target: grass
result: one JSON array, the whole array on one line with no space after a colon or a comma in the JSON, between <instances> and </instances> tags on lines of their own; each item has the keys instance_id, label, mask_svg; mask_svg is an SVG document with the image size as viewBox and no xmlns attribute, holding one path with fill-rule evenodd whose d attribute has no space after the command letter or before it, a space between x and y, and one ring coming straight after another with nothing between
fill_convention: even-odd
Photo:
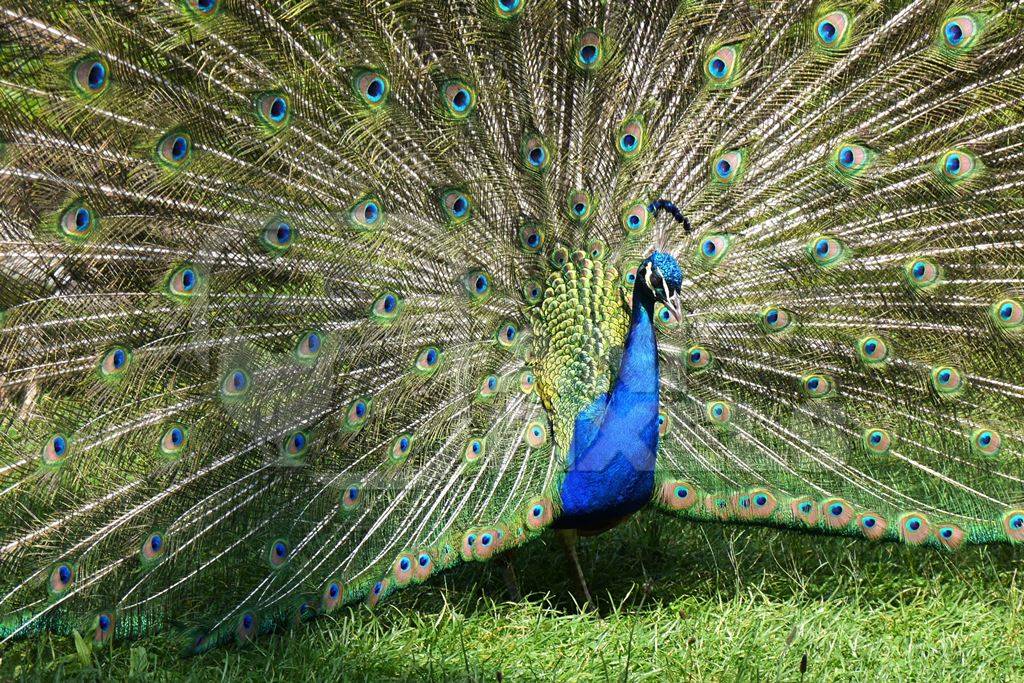
<instances>
[{"instance_id":1,"label":"grass","mask_svg":"<svg viewBox=\"0 0 1024 683\"><path fill-rule=\"evenodd\" d=\"M1018 576L1022 552L1013 548L972 548L953 553L757 529L682 523L648 514L600 537L582 541L581 559L599 605L596 613L578 613L558 541L549 536L520 551L514 559L524 600L509 602L498 566L470 564L437 577L426 586L400 593L374 611L360 607L315 620L291 633L262 638L246 647L226 647L194 658L179 658L169 639L157 638L79 654L71 638L48 638L18 643L0 655L0 680L104 679L293 681L300 680L502 680L891 681L1024 680L1024 591Z\"/></svg>"}]
</instances>

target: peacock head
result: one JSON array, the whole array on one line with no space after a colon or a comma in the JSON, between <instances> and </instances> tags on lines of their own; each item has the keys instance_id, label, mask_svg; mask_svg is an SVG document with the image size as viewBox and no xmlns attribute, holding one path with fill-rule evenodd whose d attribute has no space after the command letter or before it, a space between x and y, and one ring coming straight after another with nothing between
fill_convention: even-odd
<instances>
[{"instance_id":1,"label":"peacock head","mask_svg":"<svg viewBox=\"0 0 1024 683\"><path fill-rule=\"evenodd\" d=\"M669 253L656 250L638 268L636 278L636 288L646 289L655 300L665 305L678 321L681 317L681 309L680 294L682 286L683 273L676 259Z\"/></svg>"}]
</instances>

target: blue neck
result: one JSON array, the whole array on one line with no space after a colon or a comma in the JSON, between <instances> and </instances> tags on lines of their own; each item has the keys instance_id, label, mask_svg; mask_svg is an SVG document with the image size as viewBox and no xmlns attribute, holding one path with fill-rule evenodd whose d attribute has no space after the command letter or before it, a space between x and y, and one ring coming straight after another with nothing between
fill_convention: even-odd
<instances>
[{"instance_id":1,"label":"blue neck","mask_svg":"<svg viewBox=\"0 0 1024 683\"><path fill-rule=\"evenodd\" d=\"M654 469L658 446L659 378L656 340L653 325L654 300L646 287L634 286L631 323L617 377L605 410L600 409L606 398L601 397L577 418L567 472L561 488L562 515L555 523L556 528L601 529L633 513L649 501L653 489Z\"/></svg>"}]
</instances>

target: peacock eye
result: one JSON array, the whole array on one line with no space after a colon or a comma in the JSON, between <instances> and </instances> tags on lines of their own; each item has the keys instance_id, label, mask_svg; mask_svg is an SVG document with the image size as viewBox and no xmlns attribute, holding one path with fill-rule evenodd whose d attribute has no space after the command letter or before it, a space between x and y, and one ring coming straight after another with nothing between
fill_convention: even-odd
<instances>
[{"instance_id":1,"label":"peacock eye","mask_svg":"<svg viewBox=\"0 0 1024 683\"><path fill-rule=\"evenodd\" d=\"M458 190L448 190L441 194L441 202L449 223L453 225L457 225L462 223L469 219L471 214L471 201L468 195Z\"/></svg>"},{"instance_id":2,"label":"peacock eye","mask_svg":"<svg viewBox=\"0 0 1024 683\"><path fill-rule=\"evenodd\" d=\"M971 443L973 450L980 455L991 456L995 456L999 453L1002 443L1002 439L998 432L988 429L979 429L974 432L972 436Z\"/></svg>"},{"instance_id":3,"label":"peacock eye","mask_svg":"<svg viewBox=\"0 0 1024 683\"><path fill-rule=\"evenodd\" d=\"M874 454L884 454L888 452L892 443L892 437L888 432L882 429L874 428L869 428L864 431L862 437L862 444L867 451Z\"/></svg>"},{"instance_id":4,"label":"peacock eye","mask_svg":"<svg viewBox=\"0 0 1024 683\"><path fill-rule=\"evenodd\" d=\"M196 271L190 266L184 266L173 272L168 283L168 292L178 298L186 299L192 296L198 291L200 283L200 278Z\"/></svg>"},{"instance_id":5,"label":"peacock eye","mask_svg":"<svg viewBox=\"0 0 1024 683\"><path fill-rule=\"evenodd\" d=\"M587 192L582 190L571 192L567 198L567 205L570 218L576 221L584 221L591 217L593 210L593 203L591 195Z\"/></svg>"},{"instance_id":6,"label":"peacock eye","mask_svg":"<svg viewBox=\"0 0 1024 683\"><path fill-rule=\"evenodd\" d=\"M387 325L395 321L401 313L405 302L394 293L390 292L385 292L378 297L371 306L370 315L374 321L383 325Z\"/></svg>"},{"instance_id":7,"label":"peacock eye","mask_svg":"<svg viewBox=\"0 0 1024 683\"><path fill-rule=\"evenodd\" d=\"M200 15L206 16L213 15L219 7L219 0L187 0L187 6L194 12Z\"/></svg>"},{"instance_id":8,"label":"peacock eye","mask_svg":"<svg viewBox=\"0 0 1024 683\"><path fill-rule=\"evenodd\" d=\"M131 354L124 346L115 346L107 351L102 358L99 365L101 374L107 378L115 377L124 371L127 367L131 359Z\"/></svg>"},{"instance_id":9,"label":"peacock eye","mask_svg":"<svg viewBox=\"0 0 1024 683\"><path fill-rule=\"evenodd\" d=\"M532 134L524 137L521 147L521 153L524 163L529 170L538 172L546 170L550 163L550 153L543 138L536 134Z\"/></svg>"},{"instance_id":10,"label":"peacock eye","mask_svg":"<svg viewBox=\"0 0 1024 683\"><path fill-rule=\"evenodd\" d=\"M937 169L940 176L953 185L957 185L967 180L974 175L977 170L978 162L972 154L963 150L951 150L942 155L937 162Z\"/></svg>"},{"instance_id":11,"label":"peacock eye","mask_svg":"<svg viewBox=\"0 0 1024 683\"><path fill-rule=\"evenodd\" d=\"M843 244L836 239L824 236L820 236L810 241L807 247L807 251L812 261L817 265L821 267L828 267L837 264L845 255L845 249Z\"/></svg>"},{"instance_id":12,"label":"peacock eye","mask_svg":"<svg viewBox=\"0 0 1024 683\"><path fill-rule=\"evenodd\" d=\"M858 175L868 167L874 158L875 154L869 147L851 142L839 145L832 154L832 164L835 170L845 177L853 177Z\"/></svg>"},{"instance_id":13,"label":"peacock eye","mask_svg":"<svg viewBox=\"0 0 1024 683\"><path fill-rule=\"evenodd\" d=\"M171 456L177 455L183 451L188 445L189 434L186 426L175 422L166 428L161 437L159 444L160 453L164 455Z\"/></svg>"},{"instance_id":14,"label":"peacock eye","mask_svg":"<svg viewBox=\"0 0 1024 683\"><path fill-rule=\"evenodd\" d=\"M499 17L504 19L508 19L518 15L522 11L525 0L495 0L495 9Z\"/></svg>"},{"instance_id":15,"label":"peacock eye","mask_svg":"<svg viewBox=\"0 0 1024 683\"><path fill-rule=\"evenodd\" d=\"M165 167L176 169L182 167L189 159L191 152L192 144L190 136L184 132L173 132L164 136L159 143L157 149L158 157Z\"/></svg>"},{"instance_id":16,"label":"peacock eye","mask_svg":"<svg viewBox=\"0 0 1024 683\"><path fill-rule=\"evenodd\" d=\"M381 72L365 70L357 73L353 81L353 87L363 102L372 108L379 107L386 102L389 89L388 79Z\"/></svg>"},{"instance_id":17,"label":"peacock eye","mask_svg":"<svg viewBox=\"0 0 1024 683\"><path fill-rule=\"evenodd\" d=\"M543 249L544 243L544 233L540 226L534 223L526 223L520 227L519 234L519 238L520 246L526 251L532 253L538 253Z\"/></svg>"},{"instance_id":18,"label":"peacock eye","mask_svg":"<svg viewBox=\"0 0 1024 683\"><path fill-rule=\"evenodd\" d=\"M221 381L221 393L226 398L237 398L245 395L249 391L251 382L248 374L245 370L239 369L235 369L228 372Z\"/></svg>"},{"instance_id":19,"label":"peacock eye","mask_svg":"<svg viewBox=\"0 0 1024 683\"><path fill-rule=\"evenodd\" d=\"M760 321L763 328L766 332L773 333L784 331L793 323L793 316L788 310L778 307L773 306L763 310L760 317Z\"/></svg>"},{"instance_id":20,"label":"peacock eye","mask_svg":"<svg viewBox=\"0 0 1024 683\"><path fill-rule=\"evenodd\" d=\"M849 16L844 11L834 11L821 18L815 25L815 35L821 46L831 50L839 49L845 46L850 22Z\"/></svg>"},{"instance_id":21,"label":"peacock eye","mask_svg":"<svg viewBox=\"0 0 1024 683\"><path fill-rule=\"evenodd\" d=\"M260 120L268 127L275 130L283 128L289 123L291 110L285 94L275 93L265 93L256 100L256 112Z\"/></svg>"},{"instance_id":22,"label":"peacock eye","mask_svg":"<svg viewBox=\"0 0 1024 683\"><path fill-rule=\"evenodd\" d=\"M82 204L76 203L65 210L61 215L59 222L60 229L68 237L74 239L86 239L95 230L96 222L94 214L89 208Z\"/></svg>"},{"instance_id":23,"label":"peacock eye","mask_svg":"<svg viewBox=\"0 0 1024 683\"><path fill-rule=\"evenodd\" d=\"M547 437L547 430L542 422L535 420L527 424L525 431L525 438L528 444L532 448L538 448L546 443Z\"/></svg>"},{"instance_id":24,"label":"peacock eye","mask_svg":"<svg viewBox=\"0 0 1024 683\"><path fill-rule=\"evenodd\" d=\"M931 383L935 392L941 396L952 396L961 392L964 387L964 383L960 373L956 368L945 366L941 366L933 369L931 373Z\"/></svg>"},{"instance_id":25,"label":"peacock eye","mask_svg":"<svg viewBox=\"0 0 1024 683\"><path fill-rule=\"evenodd\" d=\"M650 217L647 206L642 202L635 202L625 208L621 216L621 226L629 233L634 233L645 229L648 225Z\"/></svg>"},{"instance_id":26,"label":"peacock eye","mask_svg":"<svg viewBox=\"0 0 1024 683\"><path fill-rule=\"evenodd\" d=\"M517 327L514 323L507 321L503 321L499 327L496 334L496 339L501 346L506 348L510 347L514 344L518 337L519 332Z\"/></svg>"},{"instance_id":27,"label":"peacock eye","mask_svg":"<svg viewBox=\"0 0 1024 683\"><path fill-rule=\"evenodd\" d=\"M718 182L724 184L729 184L735 181L739 176L743 166L745 155L742 150L731 150L722 153L713 159L712 164L712 177Z\"/></svg>"},{"instance_id":28,"label":"peacock eye","mask_svg":"<svg viewBox=\"0 0 1024 683\"><path fill-rule=\"evenodd\" d=\"M576 41L575 62L578 67L587 70L594 70L598 68L602 65L604 57L603 40L601 33L595 30L587 30L580 34Z\"/></svg>"},{"instance_id":29,"label":"peacock eye","mask_svg":"<svg viewBox=\"0 0 1024 683\"><path fill-rule=\"evenodd\" d=\"M800 383L801 389L805 395L811 398L825 398L832 395L835 390L835 385L833 380L829 377L825 375L817 373L812 373L802 376Z\"/></svg>"},{"instance_id":30,"label":"peacock eye","mask_svg":"<svg viewBox=\"0 0 1024 683\"><path fill-rule=\"evenodd\" d=\"M722 260L728 251L731 245L731 236L722 234L715 234L707 237L702 240L699 247L698 255L701 261L708 265L713 265Z\"/></svg>"},{"instance_id":31,"label":"peacock eye","mask_svg":"<svg viewBox=\"0 0 1024 683\"><path fill-rule=\"evenodd\" d=\"M867 365L879 365L885 363L889 357L889 350L885 341L878 337L872 336L866 336L857 341L857 348L860 359Z\"/></svg>"},{"instance_id":32,"label":"peacock eye","mask_svg":"<svg viewBox=\"0 0 1024 683\"><path fill-rule=\"evenodd\" d=\"M442 358L441 351L435 346L428 346L421 349L416 358L414 366L417 373L421 375L428 376L434 374L439 366Z\"/></svg>"},{"instance_id":33,"label":"peacock eye","mask_svg":"<svg viewBox=\"0 0 1024 683\"><path fill-rule=\"evenodd\" d=\"M1015 299L1003 299L992 305L991 312L991 316L997 326L1003 329L1009 330L1021 328L1024 323L1024 307L1021 302Z\"/></svg>"},{"instance_id":34,"label":"peacock eye","mask_svg":"<svg viewBox=\"0 0 1024 683\"><path fill-rule=\"evenodd\" d=\"M705 74L713 86L722 87L729 85L735 72L739 56L738 46L732 45L727 45L718 48L707 57L704 66Z\"/></svg>"},{"instance_id":35,"label":"peacock eye","mask_svg":"<svg viewBox=\"0 0 1024 683\"><path fill-rule=\"evenodd\" d=\"M73 67L72 72L73 81L80 95L86 98L92 98L103 92L108 87L108 66L103 60L96 58L87 58L80 61Z\"/></svg>"},{"instance_id":36,"label":"peacock eye","mask_svg":"<svg viewBox=\"0 0 1024 683\"><path fill-rule=\"evenodd\" d=\"M442 93L447 112L452 118L463 119L470 115L475 107L476 103L476 94L474 89L461 80L449 81L442 86Z\"/></svg>"},{"instance_id":37,"label":"peacock eye","mask_svg":"<svg viewBox=\"0 0 1024 683\"><path fill-rule=\"evenodd\" d=\"M350 208L349 213L349 219L351 226L358 230L367 230L377 226L383 221L383 213L379 199L373 195L367 195Z\"/></svg>"},{"instance_id":38,"label":"peacock eye","mask_svg":"<svg viewBox=\"0 0 1024 683\"><path fill-rule=\"evenodd\" d=\"M291 224L284 220L279 218L275 218L268 222L263 229L262 238L263 245L270 251L276 253L282 253L288 250L292 245L297 236L297 232Z\"/></svg>"},{"instance_id":39,"label":"peacock eye","mask_svg":"<svg viewBox=\"0 0 1024 683\"><path fill-rule=\"evenodd\" d=\"M618 153L623 157L628 159L636 156L642 150L644 141L644 132L642 120L637 119L625 122L618 130L616 141L616 148Z\"/></svg>"},{"instance_id":40,"label":"peacock eye","mask_svg":"<svg viewBox=\"0 0 1024 683\"><path fill-rule=\"evenodd\" d=\"M942 39L947 47L957 51L965 50L972 45L980 32L980 25L971 15L959 15L948 19L942 26Z\"/></svg>"},{"instance_id":41,"label":"peacock eye","mask_svg":"<svg viewBox=\"0 0 1024 683\"><path fill-rule=\"evenodd\" d=\"M911 285L918 289L927 289L939 283L941 276L941 271L937 265L929 259L919 258L911 261L907 263L904 270L906 278Z\"/></svg>"},{"instance_id":42,"label":"peacock eye","mask_svg":"<svg viewBox=\"0 0 1024 683\"><path fill-rule=\"evenodd\" d=\"M40 453L40 457L44 465L51 466L59 465L67 456L70 449L70 441L68 437L62 434L54 434L44 443Z\"/></svg>"}]
</instances>

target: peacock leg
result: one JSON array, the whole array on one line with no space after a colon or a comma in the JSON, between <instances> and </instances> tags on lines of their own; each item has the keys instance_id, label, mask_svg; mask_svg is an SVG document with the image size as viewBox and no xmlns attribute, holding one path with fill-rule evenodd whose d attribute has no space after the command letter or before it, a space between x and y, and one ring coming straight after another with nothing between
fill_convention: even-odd
<instances>
[{"instance_id":1,"label":"peacock leg","mask_svg":"<svg viewBox=\"0 0 1024 683\"><path fill-rule=\"evenodd\" d=\"M504 581L511 601L516 602L520 601L522 596L519 588L514 565L514 550L508 550L498 556L498 564L500 565Z\"/></svg>"},{"instance_id":2,"label":"peacock leg","mask_svg":"<svg viewBox=\"0 0 1024 683\"><path fill-rule=\"evenodd\" d=\"M581 567L579 563L576 547L579 535L577 531L573 529L560 529L556 532L571 566L577 586L584 599L583 607L585 608L594 605Z\"/></svg>"}]
</instances>

